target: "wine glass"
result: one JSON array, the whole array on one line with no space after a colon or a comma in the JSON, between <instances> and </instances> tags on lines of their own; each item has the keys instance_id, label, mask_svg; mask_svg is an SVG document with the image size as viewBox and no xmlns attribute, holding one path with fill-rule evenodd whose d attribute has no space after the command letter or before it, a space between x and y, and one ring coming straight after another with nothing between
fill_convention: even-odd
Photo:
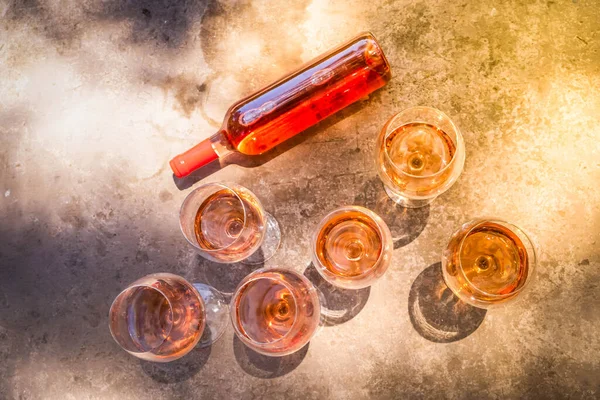
<instances>
[{"instance_id":1,"label":"wine glass","mask_svg":"<svg viewBox=\"0 0 600 400\"><path fill-rule=\"evenodd\" d=\"M191 284L181 277L170 273L155 273L137 280L131 284L116 297L111 306L109 314L109 328L114 339L124 350L141 359L158 362L169 362L182 357L196 346L203 347L209 346L223 334L227 324L227 305L221 294L209 286L202 284Z\"/></svg>"},{"instance_id":2,"label":"wine glass","mask_svg":"<svg viewBox=\"0 0 600 400\"><path fill-rule=\"evenodd\" d=\"M348 289L359 289L369 286L384 274L391 261L393 246L390 230L381 217L372 211L361 206L347 206L335 210L326 215L318 225L312 239L312 254L313 264L324 279L333 285Z\"/></svg>"},{"instance_id":3,"label":"wine glass","mask_svg":"<svg viewBox=\"0 0 600 400\"><path fill-rule=\"evenodd\" d=\"M198 250L203 257L216 262L225 263L231 263L243 261L249 264L260 264L274 255L279 245L281 236L279 226L275 218L266 212L257 197L248 189L240 185L232 183L208 183L197 188L186 197L180 209L180 224L181 230L188 242Z\"/></svg>"},{"instance_id":4,"label":"wine glass","mask_svg":"<svg viewBox=\"0 0 600 400\"><path fill-rule=\"evenodd\" d=\"M243 343L258 353L269 356L284 356L297 351L306 345L315 334L320 323L320 300L317 290L307 278L289 269L277 268L264 268L255 271L247 276L238 286L232 298L230 307L231 319L236 334Z\"/></svg>"},{"instance_id":5,"label":"wine glass","mask_svg":"<svg viewBox=\"0 0 600 400\"><path fill-rule=\"evenodd\" d=\"M460 299L469 304L481 308L489 308L514 299L530 284L536 265L536 252L533 242L521 229L514 225L498 219L477 219L464 224L452 236L449 243L442 256L442 268L444 280L448 286Z\"/></svg>"},{"instance_id":6,"label":"wine glass","mask_svg":"<svg viewBox=\"0 0 600 400\"><path fill-rule=\"evenodd\" d=\"M378 136L376 147L377 170L389 197L397 203L405 207L414 208L425 206L450 188L461 174L464 165L465 155L464 140L459 130L446 114L436 109L428 107L412 107L397 114L388 121Z\"/></svg>"}]
</instances>

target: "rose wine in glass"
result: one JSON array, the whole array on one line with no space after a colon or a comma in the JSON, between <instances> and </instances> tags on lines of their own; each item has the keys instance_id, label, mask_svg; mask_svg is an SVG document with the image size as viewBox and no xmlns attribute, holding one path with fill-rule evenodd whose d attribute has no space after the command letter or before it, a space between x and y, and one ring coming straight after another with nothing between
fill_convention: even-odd
<instances>
[{"instance_id":1,"label":"rose wine in glass","mask_svg":"<svg viewBox=\"0 0 600 400\"><path fill-rule=\"evenodd\" d=\"M182 205L180 212L180 227L187 240L206 258L216 262L229 263L244 261L250 263L259 263L271 257L277 249L280 241L280 231L277 221L265 211L257 197L249 190L240 185L229 183L209 183L199 187L188 195Z\"/></svg>"},{"instance_id":2,"label":"rose wine in glass","mask_svg":"<svg viewBox=\"0 0 600 400\"><path fill-rule=\"evenodd\" d=\"M464 141L460 132L449 118L439 110L427 107L414 107L401 112L390 119L378 137L376 148L378 173L390 198L405 207L422 207L450 188L461 174L465 156Z\"/></svg>"},{"instance_id":3,"label":"rose wine in glass","mask_svg":"<svg viewBox=\"0 0 600 400\"><path fill-rule=\"evenodd\" d=\"M249 155L261 154L349 105L367 96L387 83L391 77L390 67L379 44L371 33L364 33L332 50L261 90L232 105L227 112L222 126L219 132L184 153L177 156L169 162L176 177L186 176L194 170L212 161L226 156L234 151Z\"/></svg>"},{"instance_id":4,"label":"rose wine in glass","mask_svg":"<svg viewBox=\"0 0 600 400\"><path fill-rule=\"evenodd\" d=\"M536 260L534 247L531 241L525 233L517 227L504 221L480 219L464 224L452 237L443 254L443 275L447 285L460 299L476 307L487 308L503 303L515 298L530 282Z\"/></svg>"},{"instance_id":5,"label":"rose wine in glass","mask_svg":"<svg viewBox=\"0 0 600 400\"><path fill-rule=\"evenodd\" d=\"M135 282L117 296L111 307L109 318L111 332L115 340L123 349L140 358L152 361L165 362L177 359L188 353L199 341L205 326L205 311L202 299L196 289L182 278L175 275L163 273L150 275Z\"/></svg>"},{"instance_id":6,"label":"rose wine in glass","mask_svg":"<svg viewBox=\"0 0 600 400\"><path fill-rule=\"evenodd\" d=\"M324 217L318 226L313 237L312 248L313 263L323 278L334 285L350 289L357 289L369 286L385 273L390 263L393 248L391 234L386 224L379 216L370 210L357 206L349 206L335 210Z\"/></svg>"},{"instance_id":7,"label":"rose wine in glass","mask_svg":"<svg viewBox=\"0 0 600 400\"><path fill-rule=\"evenodd\" d=\"M317 291L307 278L291 270L280 268L268 268L258 270L250 274L240 283L233 296L230 307L231 318L236 334L244 344L259 353L270 356L282 356L293 353L306 345L315 333L320 321L320 303Z\"/></svg>"},{"instance_id":8,"label":"rose wine in glass","mask_svg":"<svg viewBox=\"0 0 600 400\"><path fill-rule=\"evenodd\" d=\"M159 273L146 276L134 282L118 295L111 306L109 314L109 327L114 340L124 349L138 358L158 362L169 362L182 357L198 345L205 347L217 340L225 330L226 324L227 306L220 294L208 286L201 284L192 285L180 276L167 273Z\"/></svg>"}]
</instances>

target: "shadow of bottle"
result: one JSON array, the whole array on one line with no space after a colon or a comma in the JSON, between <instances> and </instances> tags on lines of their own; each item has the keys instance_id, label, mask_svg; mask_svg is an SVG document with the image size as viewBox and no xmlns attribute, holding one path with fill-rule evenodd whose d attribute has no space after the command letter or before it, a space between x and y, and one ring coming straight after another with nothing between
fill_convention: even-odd
<instances>
[{"instance_id":1,"label":"shadow of bottle","mask_svg":"<svg viewBox=\"0 0 600 400\"><path fill-rule=\"evenodd\" d=\"M186 381L198 373L202 369L209 359L211 352L211 345L204 348L194 348L187 354L181 358L167 363L152 362L144 360L140 360L140 364L143 372L154 380L160 383L176 383ZM210 330L205 329L203 334L202 339L210 339L206 336L210 334Z\"/></svg>"},{"instance_id":2,"label":"shadow of bottle","mask_svg":"<svg viewBox=\"0 0 600 400\"><path fill-rule=\"evenodd\" d=\"M359 101L332 115L313 126L298 134L284 141L265 153L258 155L250 156L235 152L222 159L217 160L196 170L186 177L180 178L173 175L173 181L179 190L184 190L192 186L197 182L209 176L223 168L232 164L239 165L245 168L254 168L263 165L278 156L301 144L310 138L356 113L368 105L371 101L371 97L366 101ZM380 96L376 92L372 97Z\"/></svg>"},{"instance_id":3,"label":"shadow of bottle","mask_svg":"<svg viewBox=\"0 0 600 400\"><path fill-rule=\"evenodd\" d=\"M270 379L282 376L288 374L299 366L307 354L310 343L306 344L303 348L289 355L280 357L270 357L256 352L245 345L241 341L237 336L234 336L233 343L233 348L236 361L245 372L252 376L265 379Z\"/></svg>"},{"instance_id":4,"label":"shadow of bottle","mask_svg":"<svg viewBox=\"0 0 600 400\"><path fill-rule=\"evenodd\" d=\"M422 232L427 224L430 212L430 205L419 208L405 208L394 202L386 193L382 183L377 176L366 181L359 193L355 198L355 204L365 207L373 211L381 217L387 224L391 232L395 250L407 245L416 239Z\"/></svg>"},{"instance_id":5,"label":"shadow of bottle","mask_svg":"<svg viewBox=\"0 0 600 400\"><path fill-rule=\"evenodd\" d=\"M428 267L422 271L412 284L409 295L408 309L411 322L416 331L424 338L433 342L446 343L458 341L472 334L480 325L483 321L487 311L467 304L459 299L444 282L441 263L439 262Z\"/></svg>"},{"instance_id":6,"label":"shadow of bottle","mask_svg":"<svg viewBox=\"0 0 600 400\"><path fill-rule=\"evenodd\" d=\"M335 326L347 322L356 316L363 309L367 302L370 294L370 287L354 290L347 289L336 287L325 280L318 272L312 262L311 262L304 272L304 276L308 278L319 291L321 295L321 313L323 326Z\"/></svg>"}]
</instances>

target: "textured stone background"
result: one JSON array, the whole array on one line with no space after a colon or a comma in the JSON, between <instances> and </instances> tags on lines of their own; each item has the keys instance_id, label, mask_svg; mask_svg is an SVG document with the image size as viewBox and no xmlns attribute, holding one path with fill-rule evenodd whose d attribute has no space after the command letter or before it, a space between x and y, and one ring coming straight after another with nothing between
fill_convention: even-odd
<instances>
[{"instance_id":1,"label":"textured stone background","mask_svg":"<svg viewBox=\"0 0 600 400\"><path fill-rule=\"evenodd\" d=\"M313 0L299 1L249 0L0 0L0 399L171 398L334 398L594 398L600 395L600 5L599 1L450 1ZM180 202L198 181L231 180L251 187L280 222L284 236L281 251L266 265L281 265L301 271L309 265L308 242L313 227L326 211L345 204L367 204L386 214L397 241L392 268L369 291L341 292L325 286L309 268L306 273L327 293L336 316L303 351L289 358L272 360L252 354L235 339L231 328L210 350L195 351L173 364L155 365L132 358L113 342L106 324L110 301L130 282L150 272L166 271L209 283L228 293L248 271L245 267L209 264L195 255L179 233L177 215ZM377 35L393 67L394 78L384 89L254 161L238 160L222 169L212 168L175 183L167 165L169 158L215 132L229 104L364 29ZM460 181L429 207L415 211L394 210L385 202L373 168L373 143L378 130L392 114L412 105L431 105L446 111L461 128L467 144L466 166ZM455 301L439 280L439 256L451 233L463 222L480 215L493 215L512 221L532 234L541 248L537 279L522 300L506 308L480 312Z\"/></svg>"}]
</instances>

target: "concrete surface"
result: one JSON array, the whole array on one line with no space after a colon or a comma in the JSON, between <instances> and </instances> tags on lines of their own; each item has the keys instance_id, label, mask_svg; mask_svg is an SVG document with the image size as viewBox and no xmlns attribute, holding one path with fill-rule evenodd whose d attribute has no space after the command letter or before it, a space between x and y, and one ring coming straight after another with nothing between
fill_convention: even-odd
<instances>
[{"instance_id":1,"label":"concrete surface","mask_svg":"<svg viewBox=\"0 0 600 400\"><path fill-rule=\"evenodd\" d=\"M311 0L287 2L268 0L0 0L0 399L110 399L165 398L245 399L530 398L597 398L600 394L600 7L599 1L454 1ZM320 217L334 207L353 203L370 205L386 215L395 233L394 261L387 274L370 289L345 293L325 286L309 268L306 272L328 294L333 318L301 353L282 359L268 359L252 353L234 339L232 327L209 351L195 351L173 365L143 363L124 352L112 340L106 323L109 305L118 292L135 279L151 272L168 271L230 291L249 270L245 267L212 265L197 257L179 232L177 216L180 202L197 182L228 180L242 183L256 192L280 222L284 236L281 251L266 264L303 270L309 265L308 238ZM392 65L395 78L383 90L254 161L241 160L222 169L212 167L176 184L166 164L171 157L214 132L229 104L364 29L377 35ZM376 133L393 113L417 104L437 107L448 113L462 130L468 147L464 173L452 189L424 210L395 210L386 203L375 175L372 152ZM480 215L493 215L516 223L535 236L541 250L536 282L517 304L485 313L456 303L439 280L440 252L452 232L463 222Z\"/></svg>"}]
</instances>

